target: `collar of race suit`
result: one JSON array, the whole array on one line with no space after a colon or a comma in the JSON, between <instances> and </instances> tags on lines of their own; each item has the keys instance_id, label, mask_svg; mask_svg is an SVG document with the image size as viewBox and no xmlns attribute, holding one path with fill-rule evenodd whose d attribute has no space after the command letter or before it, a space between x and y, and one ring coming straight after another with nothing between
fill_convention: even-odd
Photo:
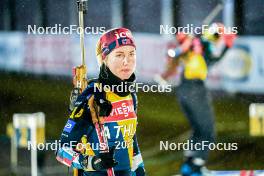
<instances>
[{"instance_id":1,"label":"collar of race suit","mask_svg":"<svg viewBox=\"0 0 264 176\"><path fill-rule=\"evenodd\" d=\"M134 73L131 75L129 79L123 80L122 80L113 74L108 67L104 64L102 64L102 66L100 68L99 78L98 79L99 83L101 83L103 87L106 86L106 85L111 87L113 92L118 95L122 97L129 95L131 92L132 94L131 90L130 86L131 86L136 83L135 82L136 77ZM113 86L114 85L116 86Z\"/></svg>"}]
</instances>

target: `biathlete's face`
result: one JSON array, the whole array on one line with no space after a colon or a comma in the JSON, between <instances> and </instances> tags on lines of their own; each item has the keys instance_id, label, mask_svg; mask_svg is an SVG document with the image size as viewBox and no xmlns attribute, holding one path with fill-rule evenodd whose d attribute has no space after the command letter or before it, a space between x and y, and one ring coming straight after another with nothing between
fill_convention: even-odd
<instances>
[{"instance_id":1,"label":"biathlete's face","mask_svg":"<svg viewBox=\"0 0 264 176\"><path fill-rule=\"evenodd\" d=\"M123 46L115 49L110 53L108 55L106 59L106 64L110 70L114 75L118 77L122 80L128 79L133 73L135 71L136 63L136 51L134 47L132 46L126 45L128 46Z\"/></svg>"}]
</instances>

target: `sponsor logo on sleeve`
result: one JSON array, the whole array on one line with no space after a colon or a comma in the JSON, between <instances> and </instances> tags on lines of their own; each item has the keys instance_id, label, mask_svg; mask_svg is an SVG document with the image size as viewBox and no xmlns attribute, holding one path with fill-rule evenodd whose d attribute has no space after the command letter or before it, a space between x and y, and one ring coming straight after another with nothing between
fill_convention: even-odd
<instances>
[{"instance_id":1,"label":"sponsor logo on sleeve","mask_svg":"<svg viewBox=\"0 0 264 176\"><path fill-rule=\"evenodd\" d=\"M75 125L77 123L69 119L66 124L63 131L70 133Z\"/></svg>"}]
</instances>

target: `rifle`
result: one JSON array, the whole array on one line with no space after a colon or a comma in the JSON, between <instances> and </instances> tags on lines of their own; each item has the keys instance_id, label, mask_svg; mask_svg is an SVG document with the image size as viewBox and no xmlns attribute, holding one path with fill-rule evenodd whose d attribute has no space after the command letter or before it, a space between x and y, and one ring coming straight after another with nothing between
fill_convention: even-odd
<instances>
[{"instance_id":1,"label":"rifle","mask_svg":"<svg viewBox=\"0 0 264 176\"><path fill-rule=\"evenodd\" d=\"M71 102L75 102L79 94L80 95L82 93L87 86L87 81L86 77L87 73L87 68L85 62L85 55L84 36L84 14L88 13L87 12L87 0L77 0L78 13L79 19L80 34L80 38L81 58L81 65L77 66L72 69L73 79L73 83L74 87L71 93L70 104L70 108L72 111L74 107L74 103ZM78 176L78 169L73 169L73 174L74 176ZM86 139L82 138L82 142L84 142L84 140Z\"/></svg>"},{"instance_id":2,"label":"rifle","mask_svg":"<svg viewBox=\"0 0 264 176\"><path fill-rule=\"evenodd\" d=\"M75 101L80 93L82 93L87 86L87 78L86 80L87 68L85 62L85 56L84 35L84 16L87 12L88 8L87 9L88 0L77 0L78 11L79 17L80 37L81 59L81 65L79 66L74 67L72 71L73 73L73 82L74 88L71 94L71 102ZM91 96L93 97L89 99L89 105L91 113L93 123L95 127L99 140L100 144L104 144L104 146L106 146L104 150L99 152L109 152L109 148L107 138L105 135L104 128L103 117L99 117L98 112L98 108L95 102L94 101L94 96ZM108 176L114 176L114 173L113 168L108 168L107 171ZM81 140L81 141L84 145L87 141L87 136L84 135ZM73 174L74 176L78 176L78 169L74 169ZM74 105L75 104L71 103L70 108L71 109L72 107L72 110ZM81 152L84 154L85 150Z\"/></svg>"}]
</instances>

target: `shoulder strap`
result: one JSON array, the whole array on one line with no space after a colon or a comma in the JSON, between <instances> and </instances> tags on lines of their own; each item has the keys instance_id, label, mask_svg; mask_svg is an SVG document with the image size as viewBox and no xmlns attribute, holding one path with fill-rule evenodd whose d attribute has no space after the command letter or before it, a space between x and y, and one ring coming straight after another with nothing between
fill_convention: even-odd
<instances>
[{"instance_id":1,"label":"shoulder strap","mask_svg":"<svg viewBox=\"0 0 264 176\"><path fill-rule=\"evenodd\" d=\"M134 92L132 93L131 94L133 100L134 110L136 113L137 111L138 101L137 96L135 92Z\"/></svg>"}]
</instances>

